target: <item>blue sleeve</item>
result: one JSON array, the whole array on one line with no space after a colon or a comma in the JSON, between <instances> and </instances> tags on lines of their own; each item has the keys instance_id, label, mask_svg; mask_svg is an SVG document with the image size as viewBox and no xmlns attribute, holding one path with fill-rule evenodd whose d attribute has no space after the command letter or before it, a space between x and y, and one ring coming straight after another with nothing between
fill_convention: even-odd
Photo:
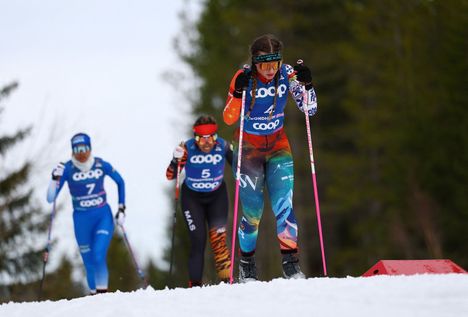
<instances>
[{"instance_id":1,"label":"blue sleeve","mask_svg":"<svg viewBox=\"0 0 468 317\"><path fill-rule=\"evenodd\" d=\"M106 174L114 180L118 187L118 203L121 204L125 204L125 183L123 179L119 173L112 167L112 165L107 162L103 161L103 168Z\"/></svg>"},{"instance_id":2,"label":"blue sleeve","mask_svg":"<svg viewBox=\"0 0 468 317\"><path fill-rule=\"evenodd\" d=\"M69 170L68 165L66 165L64 170L64 174L62 176L59 181L51 180L51 181L48 188L47 195L47 202L51 203L55 200L63 186L65 182L68 178Z\"/></svg>"}]
</instances>

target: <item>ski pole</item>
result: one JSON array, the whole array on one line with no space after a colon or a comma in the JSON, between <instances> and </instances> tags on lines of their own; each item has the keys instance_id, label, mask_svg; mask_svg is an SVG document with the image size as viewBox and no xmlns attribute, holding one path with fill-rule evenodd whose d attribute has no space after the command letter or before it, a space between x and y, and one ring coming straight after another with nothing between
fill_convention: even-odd
<instances>
[{"instance_id":1,"label":"ski pole","mask_svg":"<svg viewBox=\"0 0 468 317\"><path fill-rule=\"evenodd\" d=\"M45 279L46 271L46 265L48 261L49 254L51 242L51 236L53 223L56 211L56 201L57 197L54 197L51 215L50 214L50 219L48 231L48 237L46 247L43 253L43 264L42 277L40 283L39 292L38 296L40 300L42 296L43 287ZM59 185L59 181L57 181L56 184L56 192Z\"/></svg>"},{"instance_id":2,"label":"ski pole","mask_svg":"<svg viewBox=\"0 0 468 317\"><path fill-rule=\"evenodd\" d=\"M304 84L303 101L303 108L305 116L306 125L308 141L309 153L311 165L312 177L313 183L316 212L320 243L322 259L323 268L324 276L327 276L327 272L325 255L322 231L321 219L320 212L320 208L317 185L314 160L312 143L311 132L309 118L307 107L309 103L308 93ZM303 64L303 60L299 59L296 63L300 65Z\"/></svg>"},{"instance_id":3,"label":"ski pole","mask_svg":"<svg viewBox=\"0 0 468 317\"><path fill-rule=\"evenodd\" d=\"M119 226L123 234L124 240L125 243L129 252L138 275L142 281L143 283L143 288L146 289L148 285L148 282L146 277L144 273L140 267L137 262L130 244L125 230L123 224L119 224L118 226Z\"/></svg>"},{"instance_id":4,"label":"ski pole","mask_svg":"<svg viewBox=\"0 0 468 317\"><path fill-rule=\"evenodd\" d=\"M235 195L234 205L233 226L232 233L231 254L230 277L230 284L234 283L233 282L233 278L234 256L235 252L236 236L238 212L239 191L240 183L241 160L242 156L242 146L243 138L244 122L245 100L246 92L244 88L242 95L241 113L240 118L240 123L238 144L238 148L237 165L236 172ZM244 65L244 72L250 66Z\"/></svg>"},{"instance_id":5,"label":"ski pole","mask_svg":"<svg viewBox=\"0 0 468 317\"><path fill-rule=\"evenodd\" d=\"M173 261L174 255L174 248L175 232L177 216L177 208L180 189L180 180L181 166L181 162L179 158L177 166L176 182L175 195L175 205L173 217L172 233L171 242L171 254L170 261L169 280L172 276Z\"/></svg>"}]
</instances>

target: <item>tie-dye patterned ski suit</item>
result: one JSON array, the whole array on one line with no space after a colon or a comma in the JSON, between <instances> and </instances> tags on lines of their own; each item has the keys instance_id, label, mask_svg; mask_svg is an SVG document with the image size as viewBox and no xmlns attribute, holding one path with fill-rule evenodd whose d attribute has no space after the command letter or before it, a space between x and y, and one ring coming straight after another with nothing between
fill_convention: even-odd
<instances>
[{"instance_id":1,"label":"tie-dye patterned ski suit","mask_svg":"<svg viewBox=\"0 0 468 317\"><path fill-rule=\"evenodd\" d=\"M240 199L242 204L243 214L238 231L240 247L242 254L246 255L255 253L259 225L264 207L264 189L267 188L276 220L277 230L277 235L282 253L297 252L297 244L298 230L296 218L293 211L293 195L294 175L293 160L289 143L283 128L284 118L284 110L287 100L287 91L291 93L298 107L302 110L304 87L297 81L293 68L289 65L283 64L280 70L279 82L265 82L258 78L256 84L256 95L255 102L251 108L253 79L246 91L245 106L245 114L249 113L249 117L244 117L244 127L240 182ZM225 123L232 124L228 118L239 117L241 103L241 99L233 97L235 78L243 70L239 70L232 79L227 104L224 110ZM239 129L237 129L233 139L234 150L233 169L235 174L237 165ZM314 104L308 113L311 117L316 111L316 98L314 89L307 91L309 103ZM276 106L273 107L275 91L277 95Z\"/></svg>"}]
</instances>

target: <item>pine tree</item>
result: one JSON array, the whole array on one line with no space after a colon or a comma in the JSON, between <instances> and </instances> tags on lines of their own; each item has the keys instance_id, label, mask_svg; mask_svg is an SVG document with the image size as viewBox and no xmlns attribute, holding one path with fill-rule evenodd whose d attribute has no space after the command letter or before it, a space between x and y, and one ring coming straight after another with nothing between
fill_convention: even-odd
<instances>
[{"instance_id":1,"label":"pine tree","mask_svg":"<svg viewBox=\"0 0 468 317\"><path fill-rule=\"evenodd\" d=\"M167 277L167 273L164 271L158 268L156 264L151 261L149 261L149 262L145 269L145 272L147 276L149 285L153 288L156 289L164 289L166 286Z\"/></svg>"},{"instance_id":2,"label":"pine tree","mask_svg":"<svg viewBox=\"0 0 468 317\"><path fill-rule=\"evenodd\" d=\"M46 280L44 286L42 297L43 298L51 300L70 299L82 296L87 295L87 290L81 281L73 281L72 278L73 266L71 262L64 257L60 260L60 264L56 271L47 274ZM32 289L36 291L37 284L26 288L28 289ZM27 299L37 300L37 297ZM20 298L23 300L25 298Z\"/></svg>"},{"instance_id":3,"label":"pine tree","mask_svg":"<svg viewBox=\"0 0 468 317\"><path fill-rule=\"evenodd\" d=\"M33 191L28 183L32 165L29 161L11 169L6 166L5 161L11 148L27 137L31 129L27 128L18 131L12 135L0 136L0 242L0 274L2 278L0 285L5 285L17 282L28 282L37 278L41 268L41 251L34 246L34 238L45 232L45 218L39 206L32 202ZM0 103L14 91L18 87L18 83L14 82L0 89ZM0 104L0 114L2 109Z\"/></svg>"},{"instance_id":4,"label":"pine tree","mask_svg":"<svg viewBox=\"0 0 468 317\"><path fill-rule=\"evenodd\" d=\"M46 299L52 300L69 299L75 298L86 294L83 284L71 280L73 265L65 258L60 260L60 265L56 271L47 275L47 279L41 296ZM28 283L18 283L6 286L3 289L4 294L0 295L0 303L12 301L18 302L25 301L38 301L38 287L36 281Z\"/></svg>"},{"instance_id":5,"label":"pine tree","mask_svg":"<svg viewBox=\"0 0 468 317\"><path fill-rule=\"evenodd\" d=\"M459 195L467 178L466 170L452 166L465 166L467 156L456 149L466 140L466 115L463 109L467 95L461 86L466 68L466 58L460 56L466 49L466 17L466 4L438 1L416 1L360 1L349 5L349 26L353 36L343 47L343 53L349 69L349 77L344 105L349 119L341 128L343 133L352 137L349 149L340 156L331 154L335 166L333 200L340 201L339 210L343 225L336 232L344 243L342 262L347 264L347 271L357 271L359 267L367 267L382 258L439 258L454 246L463 251L464 245L455 241L467 226L444 225L443 219L464 225L466 200ZM451 243L444 243L443 236L455 238ZM459 252L454 259L463 259L464 252Z\"/></svg>"},{"instance_id":6,"label":"pine tree","mask_svg":"<svg viewBox=\"0 0 468 317\"><path fill-rule=\"evenodd\" d=\"M142 283L137 273L128 250L125 244L121 233L115 232L109 248L107 259L109 270L109 291L132 291L141 287ZM119 231L116 225L115 231Z\"/></svg>"}]
</instances>

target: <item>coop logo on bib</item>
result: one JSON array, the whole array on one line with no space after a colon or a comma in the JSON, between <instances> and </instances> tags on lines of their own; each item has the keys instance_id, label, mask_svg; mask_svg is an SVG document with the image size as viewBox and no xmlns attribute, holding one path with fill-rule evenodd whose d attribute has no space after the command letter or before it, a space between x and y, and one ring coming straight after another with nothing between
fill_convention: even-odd
<instances>
[{"instance_id":1,"label":"coop logo on bib","mask_svg":"<svg viewBox=\"0 0 468 317\"><path fill-rule=\"evenodd\" d=\"M74 181L78 181L90 179L98 179L103 175L103 171L100 169L94 169L96 170L92 170L85 172L80 172L74 173L72 177Z\"/></svg>"},{"instance_id":2,"label":"coop logo on bib","mask_svg":"<svg viewBox=\"0 0 468 317\"><path fill-rule=\"evenodd\" d=\"M98 198L87 200L80 201L80 207L85 207L83 208L90 207L94 207L99 205L103 203L104 201L105 200L101 197L98 197Z\"/></svg>"},{"instance_id":3,"label":"coop logo on bib","mask_svg":"<svg viewBox=\"0 0 468 317\"><path fill-rule=\"evenodd\" d=\"M274 86L273 86L266 88L264 87L257 89L256 94L256 98L274 97L275 95L275 90L276 90ZM281 98L284 94L286 92L287 88L285 84L282 84L278 86L278 96Z\"/></svg>"},{"instance_id":4,"label":"coop logo on bib","mask_svg":"<svg viewBox=\"0 0 468 317\"><path fill-rule=\"evenodd\" d=\"M264 131L269 130L274 130L280 124L280 120L275 120L275 121L267 123L255 123L253 124L253 128L256 130L260 130Z\"/></svg>"},{"instance_id":5,"label":"coop logo on bib","mask_svg":"<svg viewBox=\"0 0 468 317\"><path fill-rule=\"evenodd\" d=\"M215 165L222 161L222 155L218 154L208 154L206 155L196 155L191 157L190 160L191 163L196 164L211 163Z\"/></svg>"},{"instance_id":6,"label":"coop logo on bib","mask_svg":"<svg viewBox=\"0 0 468 317\"><path fill-rule=\"evenodd\" d=\"M193 188L200 189L214 189L218 187L219 186L219 182L215 182L213 183L193 183L192 186Z\"/></svg>"}]
</instances>

